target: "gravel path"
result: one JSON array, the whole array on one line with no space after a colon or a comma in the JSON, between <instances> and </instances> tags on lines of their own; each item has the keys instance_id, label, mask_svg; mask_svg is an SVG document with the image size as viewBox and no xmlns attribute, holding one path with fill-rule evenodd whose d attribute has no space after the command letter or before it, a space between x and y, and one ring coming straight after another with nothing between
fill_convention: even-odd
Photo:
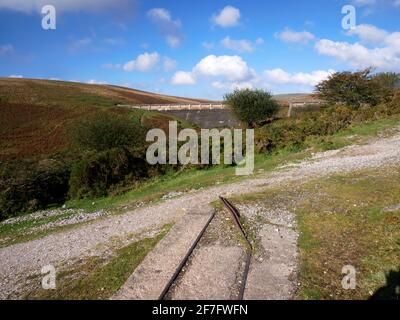
<instances>
[{"instance_id":1,"label":"gravel path","mask_svg":"<svg viewBox=\"0 0 400 320\"><path fill-rule=\"evenodd\" d=\"M159 228L168 223L179 221L188 211L192 211L193 207L201 208L214 201L221 195L226 196L248 193L259 190L266 186L276 185L291 181L301 181L330 174L348 172L360 169L400 163L400 134L393 137L377 140L363 146L351 146L340 150L316 154L313 159L296 164L255 179L251 179L237 183L212 187L171 199L159 204L143 207L122 215L106 217L65 232L53 234L40 239L10 246L0 249L0 299L5 299L16 290L22 281L33 274L39 273L42 267L49 264L57 265L72 259L83 258L90 255L100 254L109 246L115 243L115 239L125 239L130 236Z\"/></svg>"}]
</instances>

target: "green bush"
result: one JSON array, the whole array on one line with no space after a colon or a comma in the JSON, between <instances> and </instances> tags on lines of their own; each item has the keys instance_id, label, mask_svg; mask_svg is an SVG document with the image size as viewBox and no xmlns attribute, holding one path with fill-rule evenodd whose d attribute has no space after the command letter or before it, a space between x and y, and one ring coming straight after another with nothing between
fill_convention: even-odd
<instances>
[{"instance_id":1,"label":"green bush","mask_svg":"<svg viewBox=\"0 0 400 320\"><path fill-rule=\"evenodd\" d=\"M0 180L0 220L12 217L18 214L30 212L45 208L51 204L60 204L64 202L68 194L69 167L65 163L55 160L49 159L34 163L3 164Z\"/></svg>"},{"instance_id":2,"label":"green bush","mask_svg":"<svg viewBox=\"0 0 400 320\"><path fill-rule=\"evenodd\" d=\"M145 134L144 129L133 121L129 117L112 113L110 112L101 111L92 115L88 116L73 123L68 130L68 135L73 146L74 146L82 150L102 151L114 148L132 148L141 147L144 143Z\"/></svg>"},{"instance_id":3,"label":"green bush","mask_svg":"<svg viewBox=\"0 0 400 320\"><path fill-rule=\"evenodd\" d=\"M239 90L237 89L232 93L224 95L225 103L231 106L237 118L245 123L250 127L253 127L273 117L277 113L279 106L277 102L273 99L271 94L262 90L253 90L247 89Z\"/></svg>"},{"instance_id":4,"label":"green bush","mask_svg":"<svg viewBox=\"0 0 400 320\"><path fill-rule=\"evenodd\" d=\"M146 160L142 157L136 157L126 149L119 148L112 149L93 154L75 164L72 168L69 184L69 196L72 198L93 197L104 196L108 194L109 190L129 177L130 181L136 181L148 177L147 164Z\"/></svg>"},{"instance_id":5,"label":"green bush","mask_svg":"<svg viewBox=\"0 0 400 320\"><path fill-rule=\"evenodd\" d=\"M370 68L357 72L339 72L332 75L326 80L319 83L316 87L317 96L330 104L343 104L348 105L354 108L358 108L363 105L375 106L381 101L382 87L381 88L382 82L378 81L373 81L373 77L371 74L371 69Z\"/></svg>"}]
</instances>

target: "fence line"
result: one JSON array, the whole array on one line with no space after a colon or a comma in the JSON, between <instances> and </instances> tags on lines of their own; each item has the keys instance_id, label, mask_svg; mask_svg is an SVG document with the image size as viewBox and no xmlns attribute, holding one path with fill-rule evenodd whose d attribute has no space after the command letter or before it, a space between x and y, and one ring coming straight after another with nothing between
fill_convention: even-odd
<instances>
[{"instance_id":1,"label":"fence line","mask_svg":"<svg viewBox=\"0 0 400 320\"><path fill-rule=\"evenodd\" d=\"M217 110L228 109L229 107L228 105L222 104L154 104L148 105L150 104L146 104L144 105L117 105L120 107L126 107L136 109L148 110L161 111L172 111L177 110L175 111L186 110Z\"/></svg>"}]
</instances>

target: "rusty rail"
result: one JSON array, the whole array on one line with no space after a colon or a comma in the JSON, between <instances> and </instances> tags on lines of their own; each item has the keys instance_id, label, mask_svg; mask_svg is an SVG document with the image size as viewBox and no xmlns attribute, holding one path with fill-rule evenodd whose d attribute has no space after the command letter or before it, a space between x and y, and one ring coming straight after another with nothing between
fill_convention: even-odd
<instances>
[{"instance_id":1,"label":"rusty rail","mask_svg":"<svg viewBox=\"0 0 400 320\"><path fill-rule=\"evenodd\" d=\"M240 214L238 210L226 199L220 196L220 200L232 215L235 222L235 223L241 232L248 246L247 254L246 259L246 263L242 281L239 293L239 297L238 298L239 300L243 300L244 294L246 287L248 275L249 272L252 255L253 247L241 223L240 218Z\"/></svg>"}]
</instances>

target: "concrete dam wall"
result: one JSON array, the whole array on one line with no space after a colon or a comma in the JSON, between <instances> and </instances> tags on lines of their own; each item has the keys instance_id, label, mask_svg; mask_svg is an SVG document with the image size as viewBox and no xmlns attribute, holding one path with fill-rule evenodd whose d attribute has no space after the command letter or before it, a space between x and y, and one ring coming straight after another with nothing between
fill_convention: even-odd
<instances>
[{"instance_id":1,"label":"concrete dam wall","mask_svg":"<svg viewBox=\"0 0 400 320\"><path fill-rule=\"evenodd\" d=\"M206 129L229 127L236 127L240 125L240 123L234 116L230 107L223 104L217 104L174 104L155 105L119 105L117 106L129 108L156 111L162 113L169 114L196 124L200 127ZM321 106L321 102L293 102L287 105L282 105L278 113L278 117L295 117L305 112L319 110Z\"/></svg>"},{"instance_id":2,"label":"concrete dam wall","mask_svg":"<svg viewBox=\"0 0 400 320\"><path fill-rule=\"evenodd\" d=\"M191 122L196 124L200 127L206 129L218 128L225 127L232 127L236 126L240 124L238 120L234 117L230 109L213 109L209 110L179 110L163 111L159 111L159 112L172 115Z\"/></svg>"}]
</instances>

